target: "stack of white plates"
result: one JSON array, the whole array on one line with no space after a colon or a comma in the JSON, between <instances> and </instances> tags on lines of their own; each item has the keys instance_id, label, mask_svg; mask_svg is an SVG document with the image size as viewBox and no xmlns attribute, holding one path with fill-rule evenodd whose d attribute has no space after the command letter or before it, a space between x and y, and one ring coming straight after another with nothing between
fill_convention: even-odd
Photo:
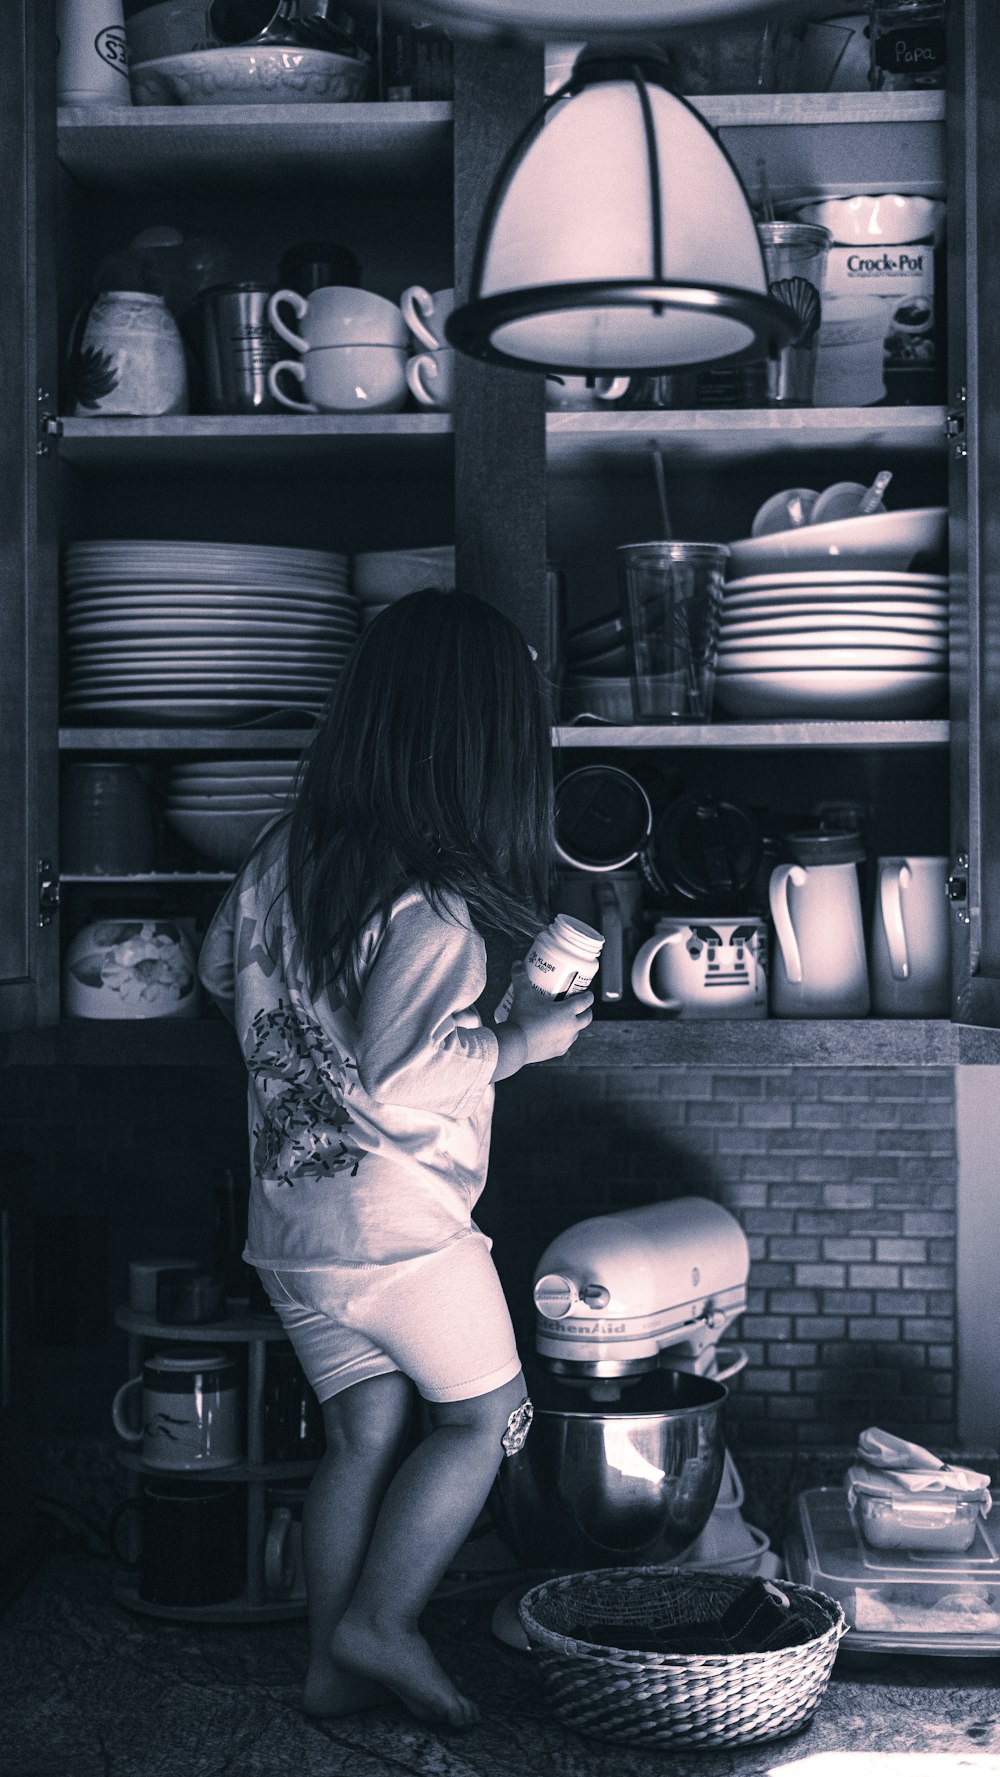
<instances>
[{"instance_id":1,"label":"stack of white plates","mask_svg":"<svg viewBox=\"0 0 1000 1777\"><path fill-rule=\"evenodd\" d=\"M932 574L843 569L762 574L727 582L722 607L715 692L716 706L728 715L744 718L789 717L891 718L928 714L943 702L947 686L947 578Z\"/></svg>"},{"instance_id":2,"label":"stack of white plates","mask_svg":"<svg viewBox=\"0 0 1000 1777\"><path fill-rule=\"evenodd\" d=\"M261 758L238 760L212 760L174 766L164 815L177 832L201 854L224 867L235 869L250 850L263 828L289 808L297 767L296 761Z\"/></svg>"},{"instance_id":3,"label":"stack of white plates","mask_svg":"<svg viewBox=\"0 0 1000 1777\"><path fill-rule=\"evenodd\" d=\"M351 586L361 608L361 622L365 626L390 604L415 591L432 588L448 591L455 589L455 549L453 545L387 551L363 552L351 557Z\"/></svg>"},{"instance_id":4,"label":"stack of white plates","mask_svg":"<svg viewBox=\"0 0 1000 1777\"><path fill-rule=\"evenodd\" d=\"M360 628L357 601L349 587L346 556L323 551L253 545L154 541L91 541L70 544L65 556L65 624L67 647L66 714L135 720L188 721L238 720L280 710L319 712Z\"/></svg>"}]
</instances>

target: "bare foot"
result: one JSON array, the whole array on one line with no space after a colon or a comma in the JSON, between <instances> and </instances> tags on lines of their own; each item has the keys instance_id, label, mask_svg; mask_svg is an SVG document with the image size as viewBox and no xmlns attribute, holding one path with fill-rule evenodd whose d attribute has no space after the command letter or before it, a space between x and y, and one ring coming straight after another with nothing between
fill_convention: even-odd
<instances>
[{"instance_id":1,"label":"bare foot","mask_svg":"<svg viewBox=\"0 0 1000 1777\"><path fill-rule=\"evenodd\" d=\"M349 1715L393 1700L383 1685L359 1675L339 1669L331 1662L314 1661L310 1663L304 1687L303 1708L305 1715L315 1717L333 1717Z\"/></svg>"},{"instance_id":2,"label":"bare foot","mask_svg":"<svg viewBox=\"0 0 1000 1777\"><path fill-rule=\"evenodd\" d=\"M335 1629L331 1645L337 1665L360 1677L376 1680L389 1687L418 1719L467 1729L480 1719L478 1707L458 1691L439 1664L422 1634L397 1624L385 1629L347 1613L343 1616Z\"/></svg>"}]
</instances>

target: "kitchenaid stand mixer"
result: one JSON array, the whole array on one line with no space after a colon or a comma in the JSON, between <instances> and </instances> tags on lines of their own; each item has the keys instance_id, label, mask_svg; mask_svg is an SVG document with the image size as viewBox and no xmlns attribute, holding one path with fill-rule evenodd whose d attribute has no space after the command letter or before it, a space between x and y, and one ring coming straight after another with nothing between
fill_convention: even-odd
<instances>
[{"instance_id":1,"label":"kitchenaid stand mixer","mask_svg":"<svg viewBox=\"0 0 1000 1777\"><path fill-rule=\"evenodd\" d=\"M490 1503L500 1534L530 1573L640 1564L723 1565L730 1561L753 1563L767 1551L767 1540L739 1519L742 1486L722 1439L721 1411L727 1391L720 1383L746 1366L746 1354L738 1347L720 1348L719 1339L746 1308L749 1250L742 1230L731 1213L707 1199L684 1197L579 1222L557 1236L540 1257L534 1279L537 1363L527 1373L536 1416L523 1450L502 1464ZM493 1630L510 1645L524 1645L515 1611L520 1586L500 1603Z\"/></svg>"}]
</instances>

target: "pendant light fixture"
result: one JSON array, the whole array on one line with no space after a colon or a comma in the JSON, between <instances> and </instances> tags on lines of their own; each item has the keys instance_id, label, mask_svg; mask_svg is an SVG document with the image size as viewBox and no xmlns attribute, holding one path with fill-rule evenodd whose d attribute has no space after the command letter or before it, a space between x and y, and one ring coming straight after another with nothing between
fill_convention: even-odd
<instances>
[{"instance_id":1,"label":"pendant light fixture","mask_svg":"<svg viewBox=\"0 0 1000 1777\"><path fill-rule=\"evenodd\" d=\"M451 315L446 331L451 345L474 357L509 367L587 375L662 372L685 366L774 353L796 331L796 317L769 294L763 256L746 189L726 151L692 105L669 88L669 64L662 52L645 46L636 52L588 47L579 57L567 82L548 98L511 148L500 170L481 223L471 272L469 301Z\"/></svg>"},{"instance_id":2,"label":"pendant light fixture","mask_svg":"<svg viewBox=\"0 0 1000 1777\"><path fill-rule=\"evenodd\" d=\"M620 41L627 36L645 38L675 28L721 22L786 5L801 4L801 0L392 0L391 11L418 20L443 24L454 36L505 38L518 37L538 41L554 41L560 39L595 41L609 35Z\"/></svg>"}]
</instances>

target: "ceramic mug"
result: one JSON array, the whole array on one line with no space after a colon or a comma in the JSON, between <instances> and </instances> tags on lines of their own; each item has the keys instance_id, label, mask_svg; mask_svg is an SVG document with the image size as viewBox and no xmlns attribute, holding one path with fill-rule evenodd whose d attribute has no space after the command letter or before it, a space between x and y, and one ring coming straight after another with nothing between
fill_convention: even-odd
<instances>
[{"instance_id":1,"label":"ceramic mug","mask_svg":"<svg viewBox=\"0 0 1000 1777\"><path fill-rule=\"evenodd\" d=\"M947 1017L950 1012L951 976L950 905L947 894L949 860L945 857L885 857L878 859L877 888L871 947L872 1012L880 1016Z\"/></svg>"},{"instance_id":2,"label":"ceramic mug","mask_svg":"<svg viewBox=\"0 0 1000 1777\"><path fill-rule=\"evenodd\" d=\"M870 993L856 862L819 865L780 864L771 874L768 892L776 943L771 979L771 1010L777 1016L861 1018L870 1012Z\"/></svg>"},{"instance_id":3,"label":"ceramic mug","mask_svg":"<svg viewBox=\"0 0 1000 1777\"><path fill-rule=\"evenodd\" d=\"M182 1350L176 1348L152 1353L144 1360L142 1374L131 1378L118 1389L112 1401L112 1420L116 1433L128 1444L140 1446L144 1466L158 1470L205 1470L229 1467L243 1460L243 1415L238 1373L234 1359L218 1349ZM126 1402L141 1390L141 1424L137 1427L129 1423Z\"/></svg>"},{"instance_id":4,"label":"ceramic mug","mask_svg":"<svg viewBox=\"0 0 1000 1777\"><path fill-rule=\"evenodd\" d=\"M111 1539L115 1560L126 1569L139 1572L139 1596L151 1603L176 1607L201 1606L224 1603L240 1596L244 1589L245 1508L237 1485L146 1477L139 1494L120 1503L112 1516ZM128 1532L130 1541L138 1528L138 1553L130 1554L119 1541L119 1525L129 1511L139 1512L139 1523Z\"/></svg>"},{"instance_id":5,"label":"ceramic mug","mask_svg":"<svg viewBox=\"0 0 1000 1777\"><path fill-rule=\"evenodd\" d=\"M276 1506L271 1513L264 1547L264 1572L266 1591L273 1597L285 1599L305 1598L306 1592L302 1539L303 1535L301 1505L283 1504Z\"/></svg>"},{"instance_id":6,"label":"ceramic mug","mask_svg":"<svg viewBox=\"0 0 1000 1777\"><path fill-rule=\"evenodd\" d=\"M454 308L454 290L450 288L430 293L423 286L415 285L405 290L400 300L400 309L416 349L425 348L433 352L438 350L446 344L445 325Z\"/></svg>"},{"instance_id":7,"label":"ceramic mug","mask_svg":"<svg viewBox=\"0 0 1000 1777\"><path fill-rule=\"evenodd\" d=\"M567 410L592 410L623 397L631 386L631 378L605 376L589 377L551 373L545 378L546 403L549 408Z\"/></svg>"},{"instance_id":8,"label":"ceramic mug","mask_svg":"<svg viewBox=\"0 0 1000 1777\"><path fill-rule=\"evenodd\" d=\"M76 106L91 105L130 106L132 101L128 78L128 54L122 0L57 0L56 19L56 74L59 105Z\"/></svg>"},{"instance_id":9,"label":"ceramic mug","mask_svg":"<svg viewBox=\"0 0 1000 1777\"><path fill-rule=\"evenodd\" d=\"M129 1306L134 1312L155 1318L157 1310L157 1293L160 1274L167 1271L185 1271L194 1274L199 1268L199 1261L193 1258L133 1260L129 1261Z\"/></svg>"},{"instance_id":10,"label":"ceramic mug","mask_svg":"<svg viewBox=\"0 0 1000 1777\"><path fill-rule=\"evenodd\" d=\"M381 296L358 287L329 285L316 290L307 298L290 288L280 289L269 298L268 314L272 327L285 342L303 353L323 347L372 346L406 348L409 342L407 326L398 307ZM281 307L289 306L300 324L300 332L295 332L282 318Z\"/></svg>"},{"instance_id":11,"label":"ceramic mug","mask_svg":"<svg viewBox=\"0 0 1000 1777\"><path fill-rule=\"evenodd\" d=\"M311 413L324 412L378 413L399 411L404 405L407 387L405 350L385 346L357 345L311 349L299 360L279 360L268 372L268 388L277 401L293 411ZM295 400L283 392L278 379L286 371L302 385L308 398L305 402Z\"/></svg>"},{"instance_id":12,"label":"ceramic mug","mask_svg":"<svg viewBox=\"0 0 1000 1777\"><path fill-rule=\"evenodd\" d=\"M421 405L438 410L450 409L453 398L455 353L450 347L439 350L428 351L408 359L405 370L407 386L414 397Z\"/></svg>"},{"instance_id":13,"label":"ceramic mug","mask_svg":"<svg viewBox=\"0 0 1000 1777\"><path fill-rule=\"evenodd\" d=\"M145 417L188 413L189 403L186 359L180 331L162 295L141 291L103 291L73 320L68 357L68 376L74 417L128 416Z\"/></svg>"},{"instance_id":14,"label":"ceramic mug","mask_svg":"<svg viewBox=\"0 0 1000 1777\"><path fill-rule=\"evenodd\" d=\"M640 947L632 966L632 986L637 998L646 1005L690 1019L727 1018L749 1020L767 1017L767 926L761 918L728 915L720 917L693 915L658 919L653 936Z\"/></svg>"}]
</instances>

